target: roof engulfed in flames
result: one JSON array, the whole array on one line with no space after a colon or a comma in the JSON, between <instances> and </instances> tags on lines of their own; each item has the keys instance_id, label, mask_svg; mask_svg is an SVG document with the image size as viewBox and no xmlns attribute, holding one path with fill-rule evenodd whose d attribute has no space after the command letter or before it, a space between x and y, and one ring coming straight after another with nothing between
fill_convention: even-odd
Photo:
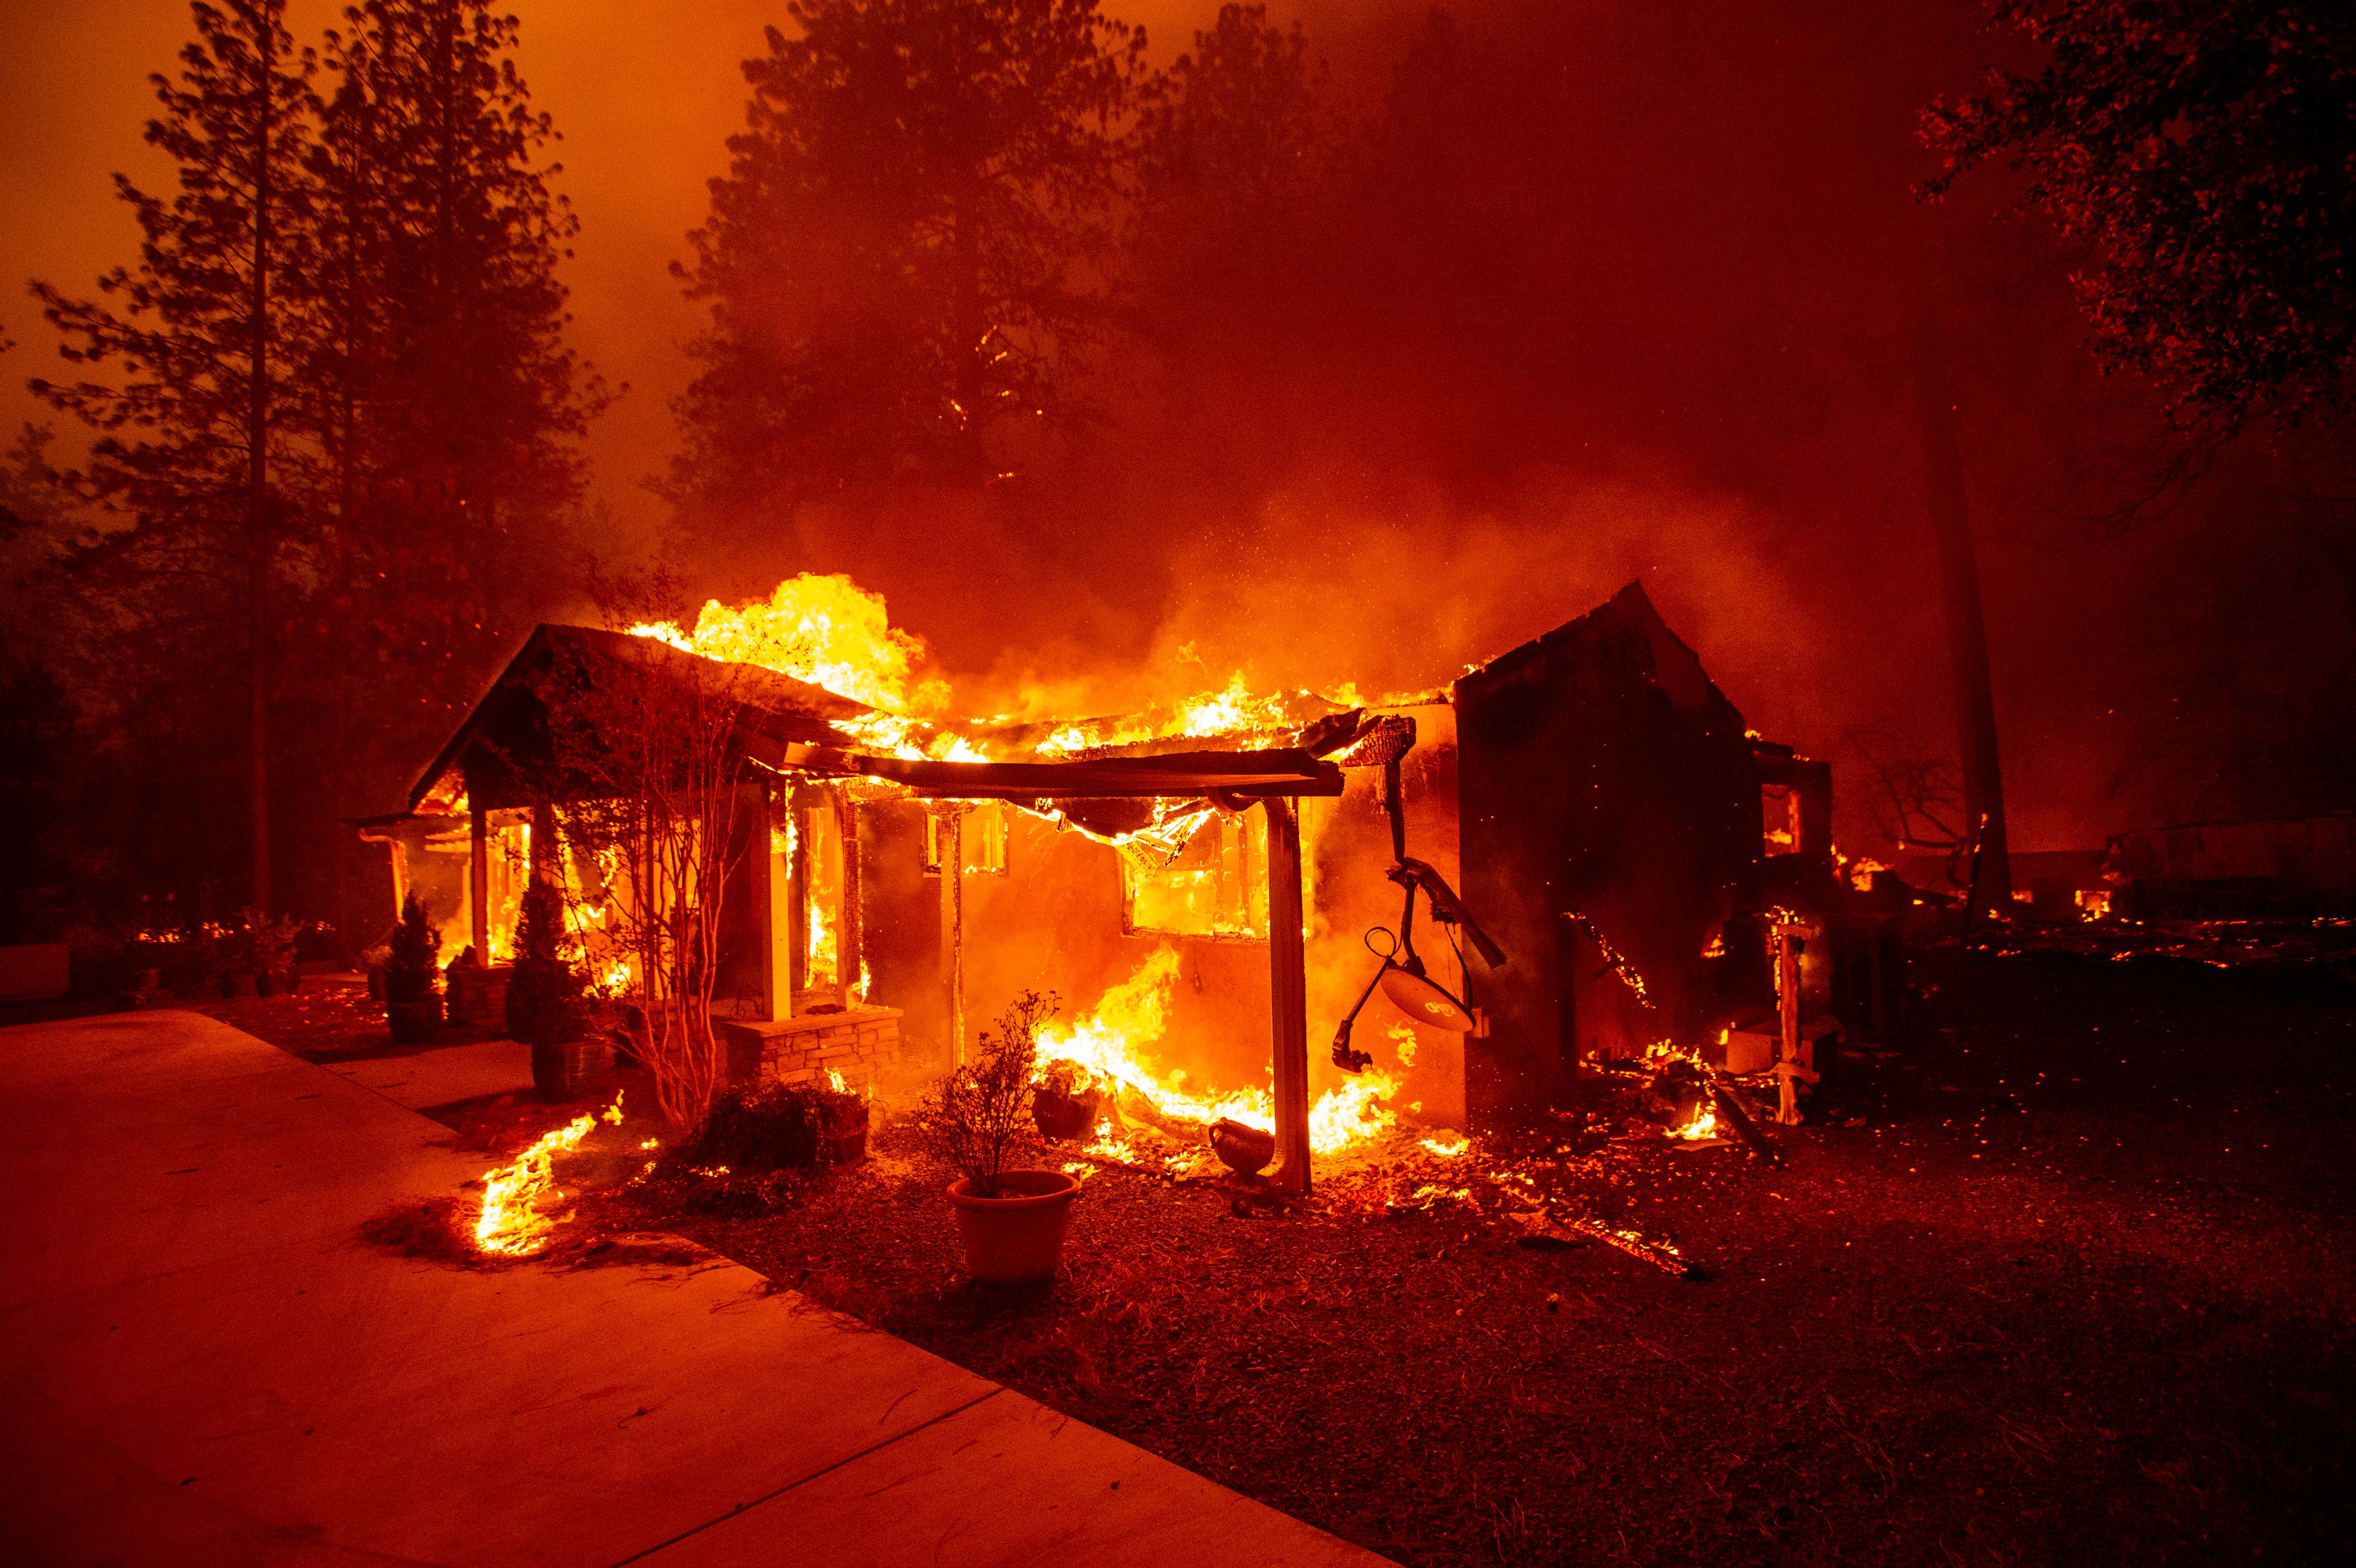
<instances>
[{"instance_id":1,"label":"roof engulfed in flames","mask_svg":"<svg viewBox=\"0 0 2356 1568\"><path fill-rule=\"evenodd\" d=\"M899 717L926 717L946 709L950 694L946 681L916 674L927 650L921 638L892 626L884 600L843 574L806 573L780 583L767 598L731 607L716 600L705 603L691 633L671 623L643 623L628 631L714 660L743 663L777 671Z\"/></svg>"}]
</instances>

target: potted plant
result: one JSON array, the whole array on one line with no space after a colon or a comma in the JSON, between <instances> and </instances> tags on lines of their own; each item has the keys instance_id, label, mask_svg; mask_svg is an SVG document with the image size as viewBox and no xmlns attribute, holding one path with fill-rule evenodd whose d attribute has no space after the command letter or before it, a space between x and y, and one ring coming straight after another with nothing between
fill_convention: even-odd
<instances>
[{"instance_id":1,"label":"potted plant","mask_svg":"<svg viewBox=\"0 0 2356 1568\"><path fill-rule=\"evenodd\" d=\"M424 1044L434 1039L442 1020L442 1005L437 987L441 932L431 924L421 903L413 893L403 901L401 923L392 934L384 972L384 987L389 1023L395 1040L405 1044Z\"/></svg>"},{"instance_id":2,"label":"potted plant","mask_svg":"<svg viewBox=\"0 0 2356 1568\"><path fill-rule=\"evenodd\" d=\"M215 987L224 998L252 997L259 995L254 935L252 925L242 920L233 925L207 924L208 964L215 977Z\"/></svg>"},{"instance_id":3,"label":"potted plant","mask_svg":"<svg viewBox=\"0 0 2356 1568\"><path fill-rule=\"evenodd\" d=\"M595 1037L584 977L566 958L562 898L556 888L536 880L523 894L516 933L516 955L504 997L505 1018L509 1037L530 1046L534 1085L541 1099L554 1104L581 1097L596 1075L603 1041Z\"/></svg>"},{"instance_id":4,"label":"potted plant","mask_svg":"<svg viewBox=\"0 0 2356 1568\"><path fill-rule=\"evenodd\" d=\"M1056 1268L1078 1183L1066 1172L1006 1168L1010 1148L1026 1120L1035 1061L1034 1029L1056 1009L1054 997L1028 991L1018 995L991 1031L981 1033L980 1060L950 1071L926 1102L926 1130L934 1149L961 1174L948 1188L969 1273L980 1279L1007 1283L1047 1278Z\"/></svg>"},{"instance_id":5,"label":"potted plant","mask_svg":"<svg viewBox=\"0 0 2356 1568\"><path fill-rule=\"evenodd\" d=\"M291 994L296 989L296 955L299 926L290 918L274 919L261 911L248 909L241 914L248 957L252 965L257 993L262 996Z\"/></svg>"}]
</instances>

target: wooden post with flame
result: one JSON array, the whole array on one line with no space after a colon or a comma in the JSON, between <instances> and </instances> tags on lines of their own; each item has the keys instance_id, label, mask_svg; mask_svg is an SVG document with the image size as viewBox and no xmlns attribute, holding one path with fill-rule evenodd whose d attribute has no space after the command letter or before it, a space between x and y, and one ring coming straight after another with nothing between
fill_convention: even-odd
<instances>
[{"instance_id":1,"label":"wooden post with flame","mask_svg":"<svg viewBox=\"0 0 2356 1568\"><path fill-rule=\"evenodd\" d=\"M1262 801L1268 829L1269 874L1268 878L1275 1129L1277 1167L1269 1179L1281 1190L1301 1196L1309 1190L1311 1153L1301 863L1299 819L1294 801L1271 795Z\"/></svg>"}]
</instances>

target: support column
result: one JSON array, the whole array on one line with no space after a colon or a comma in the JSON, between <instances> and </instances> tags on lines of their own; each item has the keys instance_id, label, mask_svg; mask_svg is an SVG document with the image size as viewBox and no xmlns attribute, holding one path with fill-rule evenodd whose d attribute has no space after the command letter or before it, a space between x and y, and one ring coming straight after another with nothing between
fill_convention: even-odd
<instances>
[{"instance_id":1,"label":"support column","mask_svg":"<svg viewBox=\"0 0 2356 1568\"><path fill-rule=\"evenodd\" d=\"M488 944L489 878L488 811L480 807L470 807L470 852L468 880L470 940L479 965L487 969L493 962Z\"/></svg>"},{"instance_id":2,"label":"support column","mask_svg":"<svg viewBox=\"0 0 2356 1568\"><path fill-rule=\"evenodd\" d=\"M760 821L753 859L755 872L752 884L753 911L760 942L762 984L767 1001L768 1020L783 1020L792 1014L792 874L785 846L790 826L790 785L766 779L761 784Z\"/></svg>"},{"instance_id":3,"label":"support column","mask_svg":"<svg viewBox=\"0 0 2356 1568\"><path fill-rule=\"evenodd\" d=\"M837 795L841 867L838 937L838 961L839 1001L847 1008L861 1000L861 979L863 962L863 924L862 917L861 874L857 805L845 786Z\"/></svg>"},{"instance_id":4,"label":"support column","mask_svg":"<svg viewBox=\"0 0 2356 1568\"><path fill-rule=\"evenodd\" d=\"M1304 1195L1311 1186L1305 961L1300 830L1295 803L1280 796L1262 801L1268 829L1269 944L1270 969L1276 1168L1269 1179L1282 1191Z\"/></svg>"},{"instance_id":5,"label":"support column","mask_svg":"<svg viewBox=\"0 0 2356 1568\"><path fill-rule=\"evenodd\" d=\"M963 917L962 903L963 862L962 827L967 806L964 802L945 802L938 816L942 957L947 988L949 1042L948 1063L952 1070L966 1064L962 958Z\"/></svg>"},{"instance_id":6,"label":"support column","mask_svg":"<svg viewBox=\"0 0 2356 1568\"><path fill-rule=\"evenodd\" d=\"M562 891L564 881L562 866L562 856L553 806L542 801L532 805L530 832L530 880L535 884L543 884Z\"/></svg>"}]
</instances>

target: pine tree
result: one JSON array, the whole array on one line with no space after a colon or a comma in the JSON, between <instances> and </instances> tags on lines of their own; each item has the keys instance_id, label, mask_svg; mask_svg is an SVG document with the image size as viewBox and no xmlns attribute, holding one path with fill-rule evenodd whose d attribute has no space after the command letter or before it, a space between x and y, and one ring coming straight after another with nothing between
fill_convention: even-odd
<instances>
[{"instance_id":1,"label":"pine tree","mask_svg":"<svg viewBox=\"0 0 2356 1568\"><path fill-rule=\"evenodd\" d=\"M538 161L557 133L513 64L519 26L477 0L382 0L346 11L347 27L328 34L324 64L335 83L310 165L321 193L310 380L320 391L321 610L313 628L334 689L322 692L331 766L348 782L444 726L537 609L562 549L581 476L573 443L605 398L601 386L564 345L566 292L555 274L578 222L547 182L559 167ZM332 902L344 917L351 871L348 835L335 839ZM349 720L357 707L375 718L355 735Z\"/></svg>"},{"instance_id":2,"label":"pine tree","mask_svg":"<svg viewBox=\"0 0 2356 1568\"><path fill-rule=\"evenodd\" d=\"M604 391L564 344L566 291L554 273L578 223L537 158L556 133L513 64L519 26L479 0L377 0L347 12L349 31L330 35L327 65L337 80L314 163L329 203L316 380L336 392L324 442L333 467L340 581L380 585L370 610L434 663L400 659L404 681L446 703L466 695L482 659L506 645L558 547L581 484L573 442L602 402Z\"/></svg>"},{"instance_id":3,"label":"pine tree","mask_svg":"<svg viewBox=\"0 0 2356 1568\"><path fill-rule=\"evenodd\" d=\"M284 0L227 0L191 6L198 37L182 50L180 78L152 77L164 114L148 124L145 139L177 164L179 193L167 200L115 177L145 235L139 262L99 280L108 303L71 300L48 283L35 285L69 361L116 369L115 382L34 383L36 392L103 432L80 481L95 499L131 517L129 527L92 536L75 550L69 566L129 659L220 666L214 650L238 649L244 688L252 907L273 906L269 773L272 660L287 552L303 534L306 459L296 441L305 420L286 347L286 320L302 290L312 188L305 160L314 101L312 52L296 50L284 25Z\"/></svg>"},{"instance_id":4,"label":"pine tree","mask_svg":"<svg viewBox=\"0 0 2356 1568\"><path fill-rule=\"evenodd\" d=\"M1083 282L1108 251L1110 214L1123 168L1122 123L1142 80L1143 32L1099 16L1095 0L798 0L787 8L801 36L767 30L768 54L744 65L752 93L746 131L730 139L731 171L713 183L711 218L691 236L696 261L673 271L712 312L712 328L691 347L704 369L677 405L688 448L671 474L671 497L705 535L773 515L776 504L905 477L973 483L990 475L989 435L1001 421L1066 415L1066 374L1071 357L1103 324L1105 302Z\"/></svg>"}]
</instances>

